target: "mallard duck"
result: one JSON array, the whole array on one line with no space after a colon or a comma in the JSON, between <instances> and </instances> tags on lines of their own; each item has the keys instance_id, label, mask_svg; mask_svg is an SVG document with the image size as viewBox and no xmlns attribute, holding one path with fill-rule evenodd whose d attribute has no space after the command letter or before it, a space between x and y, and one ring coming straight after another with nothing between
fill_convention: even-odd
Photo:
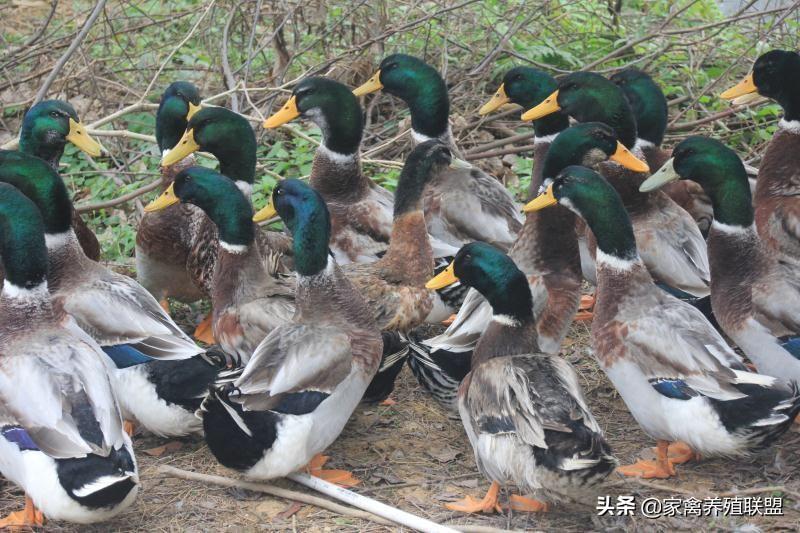
<instances>
[{"instance_id":1,"label":"mallard duck","mask_svg":"<svg viewBox=\"0 0 800 533\"><path fill-rule=\"evenodd\" d=\"M234 181L249 201L251 196L256 170L256 141L254 133L247 120L241 115L221 107L204 107L189 118L186 130L177 145L162 157L162 166L173 165L199 150L213 154L219 160L219 172ZM211 296L218 248L217 230L215 224L199 211L200 220L195 222L198 226L189 252L186 269L192 282L206 298ZM260 243L259 249L264 255L263 260L269 267L271 273L286 272L284 257L290 253L290 241L285 235L268 231L257 231L256 236ZM212 333L213 309L195 331L195 338L209 344L216 342Z\"/></svg>"},{"instance_id":2,"label":"mallard duck","mask_svg":"<svg viewBox=\"0 0 800 533\"><path fill-rule=\"evenodd\" d=\"M671 151L661 147L668 123L668 107L666 98L660 87L646 72L633 68L629 68L612 75L609 79L622 90L633 111L637 126L637 135L636 146L640 148L649 167L653 170L660 168L671 156ZM698 184L685 180L673 182L662 188L674 201L692 215L705 237L714 214L709 198Z\"/></svg>"},{"instance_id":3,"label":"mallard duck","mask_svg":"<svg viewBox=\"0 0 800 533\"><path fill-rule=\"evenodd\" d=\"M443 173L427 188L424 200L425 217L429 232L435 237L452 246L459 247L468 242L479 240L490 243L506 250L512 245L522 225L522 219L513 197L498 180L475 167ZM412 135L416 143L431 139L437 139L449 146L456 156L460 157L449 127L449 100L446 83L434 68L418 58L403 54L394 54L383 59L377 72L365 83L353 91L358 97L381 89L400 98L410 107Z\"/></svg>"},{"instance_id":4,"label":"mallard duck","mask_svg":"<svg viewBox=\"0 0 800 533\"><path fill-rule=\"evenodd\" d=\"M581 274L574 215L565 207L539 213L534 212L527 215L525 224L509 254L528 277L536 317L537 335L539 348L543 353L557 354L578 307L581 288ZM471 290L454 321L443 334L423 342L413 342L409 363L423 386L448 408L454 408L455 394L458 384L469 369L470 354L492 319L492 307L477 291ZM631 169L640 169L646 166L643 162L636 160L619 141L611 128L601 123L583 123L565 130L556 136L550 145L539 173L547 183L567 166L574 164L594 166L610 158Z\"/></svg>"},{"instance_id":5,"label":"mallard duck","mask_svg":"<svg viewBox=\"0 0 800 533\"><path fill-rule=\"evenodd\" d=\"M399 372L405 359L403 347L390 332L407 332L437 314L444 318L447 314L438 294L425 288L425 283L433 274L433 252L428 239L422 207L422 196L426 186L440 174L456 163L448 147L435 139L417 146L407 158L399 179L394 204L394 222L389 246L382 258L372 263L352 263L342 266L342 271L367 300L378 326L384 333L384 340L387 347L378 376L367 392L364 400L375 401L386 398L394 387L394 379ZM272 216L274 211L268 206L255 215L258 222ZM388 349L389 345L395 345L397 349Z\"/></svg>"},{"instance_id":6,"label":"mallard duck","mask_svg":"<svg viewBox=\"0 0 800 533\"><path fill-rule=\"evenodd\" d=\"M180 202L197 206L215 226L218 245L210 293L213 310L212 331L223 351L233 356L237 362L246 363L260 342L277 326L291 322L295 311L294 298L294 281L282 280L269 274L256 238L256 229L251 219L253 215L250 203L236 183L211 169L195 166L181 171L164 193L145 208L146 212L157 212Z\"/></svg>"},{"instance_id":7,"label":"mallard duck","mask_svg":"<svg viewBox=\"0 0 800 533\"><path fill-rule=\"evenodd\" d=\"M382 256L388 248L392 230L394 195L365 176L362 170L359 152L364 123L362 111L357 99L345 85L330 79L319 77L311 77L303 80L295 86L291 97L283 107L264 122L264 128L275 128L298 117L308 118L322 130L322 141L315 155L309 182L322 196L328 206L332 222L332 238L331 247L339 264L373 262ZM438 293L447 307L445 317L437 313L427 320L437 323L458 310L466 291L459 287L451 287ZM443 269L449 264L457 248L429 236L438 269Z\"/></svg>"},{"instance_id":8,"label":"mallard duck","mask_svg":"<svg viewBox=\"0 0 800 533\"><path fill-rule=\"evenodd\" d=\"M19 150L24 153L44 159L58 173L58 166L68 141L94 158L101 155L101 147L88 133L74 109L69 103L59 100L45 100L34 105L26 112L20 133ZM72 223L81 246L87 257L95 261L99 260L100 248L97 238L77 212L72 212Z\"/></svg>"},{"instance_id":9,"label":"mallard duck","mask_svg":"<svg viewBox=\"0 0 800 533\"><path fill-rule=\"evenodd\" d=\"M231 387L215 390L204 403L201 412L209 448L220 463L258 479L271 479L284 476L311 462L319 464L319 454L338 437L378 368L382 350L382 340L368 304L338 266L329 251L330 219L324 202L319 194L299 180L289 179L278 182L272 193L272 205L293 235L295 266L297 274L297 312L293 322L276 328L259 345L241 376ZM345 472L320 471L315 469L313 473L342 484L354 483L354 479Z\"/></svg>"},{"instance_id":10,"label":"mallard duck","mask_svg":"<svg viewBox=\"0 0 800 533\"><path fill-rule=\"evenodd\" d=\"M800 334L800 267L794 263L780 261L778 253L762 243L754 227L754 213L748 180L744 166L735 152L716 140L693 135L675 146L670 160L640 186L644 190L650 190L679 179L689 179L699 183L710 197L714 207L714 220L708 235L708 247L711 270L711 301L715 315L725 333L736 343L763 374L800 381L800 360L784 347L777 337Z\"/></svg>"},{"instance_id":11,"label":"mallard duck","mask_svg":"<svg viewBox=\"0 0 800 533\"><path fill-rule=\"evenodd\" d=\"M593 499L590 490L605 479L617 465L600 427L590 411L580 388L578 376L568 363L556 355L541 353L538 346L538 325L527 277L507 255L487 244L478 242L463 246L450 267L429 282L427 286L433 288L460 279L464 284L477 290L490 302L493 317L473 352L472 370L464 379L458 391L458 411L473 449L478 468L492 484L486 496L480 501L467 496L463 501L447 505L448 509L466 512L499 512L498 492L501 485L514 484L523 495L536 492L539 497L552 501ZM512 495L511 506L514 510L542 511L547 509L547 502Z\"/></svg>"},{"instance_id":12,"label":"mallard duck","mask_svg":"<svg viewBox=\"0 0 800 533\"><path fill-rule=\"evenodd\" d=\"M597 293L592 332L592 344L598 362L643 430L658 441L655 461L643 461L618 469L625 475L649 477L668 477L675 474L674 465L700 455L742 456L768 445L788 429L800 409L800 392L796 382L787 383L772 377L748 372L739 357L698 310L657 287L637 250L633 228L619 193L597 173L584 167L571 166L563 170L541 195L525 206L527 212L558 204L568 207L585 220L597 239ZM675 457L669 455L670 441L682 441Z\"/></svg>"},{"instance_id":13,"label":"mallard duck","mask_svg":"<svg viewBox=\"0 0 800 533\"><path fill-rule=\"evenodd\" d=\"M35 205L11 185L0 182L0 244L6 277L0 296L0 463L0 474L26 491L25 511L13 513L0 522L0 527L42 526L44 518L82 523L98 522L115 516L133 503L138 491L138 473L130 439L123 431L119 411L109 380L106 359L100 349L58 305L51 305L46 278L48 265L44 225Z\"/></svg>"},{"instance_id":14,"label":"mallard duck","mask_svg":"<svg viewBox=\"0 0 800 533\"><path fill-rule=\"evenodd\" d=\"M49 263L48 281L54 307L67 313L100 345L116 366L113 383L118 400L125 416L138 422L146 429L159 435L176 436L199 432L201 426L185 404L197 404L224 364L218 362L219 358L203 359L205 353L176 325L147 291L133 280L86 258L70 226L72 205L63 181L44 161L18 152L0 151L0 180L16 186L37 205L43 216ZM183 362L197 356L196 360Z\"/></svg>"},{"instance_id":15,"label":"mallard duck","mask_svg":"<svg viewBox=\"0 0 800 533\"><path fill-rule=\"evenodd\" d=\"M613 163L606 163L601 172L620 194L630 215L641 256L654 278L668 287L696 297L709 296L709 271L705 242L693 218L663 192L640 193L638 187L648 174L641 172L627 171ZM521 115L524 120L535 120L560 110L580 122L595 121L602 122L614 128L622 144L640 156L642 152L635 147L637 138L636 123L630 106L619 88L598 74L589 72L576 72L560 79L558 89L540 104Z\"/></svg>"},{"instance_id":16,"label":"mallard duck","mask_svg":"<svg viewBox=\"0 0 800 533\"><path fill-rule=\"evenodd\" d=\"M203 292L191 279L187 270L187 261L204 218L202 212L194 206L181 204L156 213L144 213L137 228L135 252L137 279L160 303L168 311L167 296L189 303L203 298ZM198 89L192 83L180 81L169 85L162 95L156 117L156 139L162 156L176 145L185 131L189 118L200 109L200 97ZM194 157L190 155L174 164L160 167L163 190L169 186L178 172L194 164Z\"/></svg>"},{"instance_id":17,"label":"mallard duck","mask_svg":"<svg viewBox=\"0 0 800 533\"><path fill-rule=\"evenodd\" d=\"M767 246L777 251L782 259L796 263L800 260L800 178L800 164L796 158L800 147L800 66L800 54L793 51L773 50L762 55L757 59L751 73L736 86L722 93L723 98L732 100L736 103L744 103L756 94L775 100L782 106L784 114L760 164L754 198L755 206L755 220L758 233Z\"/></svg>"}]
</instances>

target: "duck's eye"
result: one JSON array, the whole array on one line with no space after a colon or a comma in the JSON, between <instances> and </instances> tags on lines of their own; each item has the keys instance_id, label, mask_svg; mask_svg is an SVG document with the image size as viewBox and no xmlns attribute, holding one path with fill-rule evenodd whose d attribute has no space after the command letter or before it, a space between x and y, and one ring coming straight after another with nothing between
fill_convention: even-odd
<instances>
[{"instance_id":1,"label":"duck's eye","mask_svg":"<svg viewBox=\"0 0 800 533\"><path fill-rule=\"evenodd\" d=\"M389 71L397 67L397 63L390 63L381 69L382 73L383 72Z\"/></svg>"},{"instance_id":2,"label":"duck's eye","mask_svg":"<svg viewBox=\"0 0 800 533\"><path fill-rule=\"evenodd\" d=\"M283 195L283 190L281 189L276 189L274 192L275 195L279 196Z\"/></svg>"},{"instance_id":3,"label":"duck's eye","mask_svg":"<svg viewBox=\"0 0 800 533\"><path fill-rule=\"evenodd\" d=\"M60 113L57 111L52 111L49 113L51 117L55 118L59 118L60 117Z\"/></svg>"}]
</instances>

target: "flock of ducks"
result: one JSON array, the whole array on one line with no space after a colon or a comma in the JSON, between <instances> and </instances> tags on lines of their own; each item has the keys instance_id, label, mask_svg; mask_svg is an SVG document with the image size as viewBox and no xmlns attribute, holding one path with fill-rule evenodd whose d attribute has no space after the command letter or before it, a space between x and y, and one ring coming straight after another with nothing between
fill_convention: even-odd
<instances>
[{"instance_id":1,"label":"flock of ducks","mask_svg":"<svg viewBox=\"0 0 800 533\"><path fill-rule=\"evenodd\" d=\"M309 180L282 179L266 207L254 213L250 197L256 178L256 137L246 118L224 108L204 106L194 85L175 81L163 94L155 123L162 158L163 193L145 208L136 239L137 282L98 263L99 243L75 211L58 170L67 141L95 157L102 152L68 103L43 101L26 112L18 151L0 151L0 239L4 280L0 305L0 473L26 492L26 508L2 520L2 526L37 525L47 518L83 523L107 520L134 503L140 482L130 436L135 426L164 437L202 435L219 463L261 481L303 470L346 487L358 481L347 471L325 469L323 452L337 438L360 401L386 401L406 360L422 386L447 409L458 413L490 489L481 500L470 496L446 506L467 513L501 511L500 486L515 486L508 505L519 511L544 511L552 503L588 499L611 472L659 479L675 475L675 465L706 455L745 456L770 444L787 430L800 410L800 349L800 187L800 54L776 49L758 58L750 75L720 96L740 104L758 95L778 101L785 113L762 161L754 186L738 154L714 139L692 135L670 150L661 147L667 122L667 102L657 84L641 71L627 70L609 78L583 71L558 78L528 67L512 68L480 115L516 103L535 131L534 166L527 202L521 207L497 179L463 161L450 130L447 86L437 70L417 58L398 53L384 58L374 76L354 91L331 79L312 77L298 83L285 105L263 123L273 129L302 116L323 131ZM557 353L575 315L591 321L594 356L644 431L657 441L656 459L620 467L582 392L578 373ZM414 147L405 162L394 195L364 175L359 155L364 119L359 98L381 90L408 104ZM195 333L199 346L170 318L167 297L184 302L209 299L213 309ZM432 339L420 338L417 326L448 320L447 330ZM198 150L216 156L219 171L195 165ZM271 231L257 223L278 218L286 231ZM580 296L584 278L596 287L595 298Z\"/></svg>"}]
</instances>

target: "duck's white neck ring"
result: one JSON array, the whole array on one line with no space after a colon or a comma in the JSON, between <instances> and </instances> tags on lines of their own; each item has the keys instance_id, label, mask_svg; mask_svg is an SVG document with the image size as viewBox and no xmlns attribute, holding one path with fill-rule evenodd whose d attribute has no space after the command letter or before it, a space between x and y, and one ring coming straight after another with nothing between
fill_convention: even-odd
<instances>
[{"instance_id":1,"label":"duck's white neck ring","mask_svg":"<svg viewBox=\"0 0 800 533\"><path fill-rule=\"evenodd\" d=\"M348 165L353 163L357 160L358 154L357 153L346 154L334 151L326 146L325 144L320 144L316 151L330 161L336 164L343 165Z\"/></svg>"},{"instance_id":2,"label":"duck's white neck ring","mask_svg":"<svg viewBox=\"0 0 800 533\"><path fill-rule=\"evenodd\" d=\"M229 253L237 255L244 254L248 249L248 245L236 244L231 244L226 242L222 240L219 240L219 246L224 250Z\"/></svg>"},{"instance_id":3,"label":"duck's white neck ring","mask_svg":"<svg viewBox=\"0 0 800 533\"><path fill-rule=\"evenodd\" d=\"M5 279L2 290L2 297L22 302L37 302L46 300L49 297L47 281L44 281L31 288L20 287Z\"/></svg>"},{"instance_id":4,"label":"duck's white neck ring","mask_svg":"<svg viewBox=\"0 0 800 533\"><path fill-rule=\"evenodd\" d=\"M791 120L781 119L779 122L779 128L787 132L794 134L800 134L800 120Z\"/></svg>"},{"instance_id":5,"label":"duck's white neck ring","mask_svg":"<svg viewBox=\"0 0 800 533\"><path fill-rule=\"evenodd\" d=\"M603 252L601 249L597 248L596 253L596 262L598 266L602 266L617 271L629 271L641 261L638 255L631 259L625 259Z\"/></svg>"},{"instance_id":6,"label":"duck's white neck ring","mask_svg":"<svg viewBox=\"0 0 800 533\"><path fill-rule=\"evenodd\" d=\"M49 251L60 249L69 244L77 240L74 230L71 228L63 233L45 233L45 242L46 246Z\"/></svg>"}]
</instances>

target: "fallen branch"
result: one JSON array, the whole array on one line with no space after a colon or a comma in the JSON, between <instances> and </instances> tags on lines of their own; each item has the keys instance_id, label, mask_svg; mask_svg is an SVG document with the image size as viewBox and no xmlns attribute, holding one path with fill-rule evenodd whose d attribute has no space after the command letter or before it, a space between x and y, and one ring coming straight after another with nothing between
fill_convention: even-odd
<instances>
[{"instance_id":1,"label":"fallen branch","mask_svg":"<svg viewBox=\"0 0 800 533\"><path fill-rule=\"evenodd\" d=\"M130 192L113 199L98 203L79 205L75 206L75 210L80 213L95 211L116 206L134 199L158 188L162 183L160 179L155 181Z\"/></svg>"}]
</instances>

